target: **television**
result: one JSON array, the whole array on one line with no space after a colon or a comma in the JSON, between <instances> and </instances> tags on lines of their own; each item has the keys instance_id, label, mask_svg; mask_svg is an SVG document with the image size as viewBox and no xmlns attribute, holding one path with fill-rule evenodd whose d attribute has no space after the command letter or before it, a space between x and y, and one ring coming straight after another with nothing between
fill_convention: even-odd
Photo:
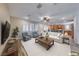
<instances>
[{"instance_id":1,"label":"television","mask_svg":"<svg viewBox=\"0 0 79 59\"><path fill-rule=\"evenodd\" d=\"M1 44L5 44L4 43L7 39L9 37L10 29L10 25L8 21L4 22L6 23L1 23Z\"/></svg>"}]
</instances>

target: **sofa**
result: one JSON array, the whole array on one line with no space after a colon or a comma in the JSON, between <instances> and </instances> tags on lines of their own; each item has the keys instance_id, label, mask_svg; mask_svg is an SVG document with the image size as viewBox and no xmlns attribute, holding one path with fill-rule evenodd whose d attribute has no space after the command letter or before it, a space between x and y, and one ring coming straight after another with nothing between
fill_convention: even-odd
<instances>
[{"instance_id":1,"label":"sofa","mask_svg":"<svg viewBox=\"0 0 79 59\"><path fill-rule=\"evenodd\" d=\"M63 34L60 32L48 32L49 36L50 37L54 39L54 41L61 43L62 43L63 39L61 38L63 38Z\"/></svg>"},{"instance_id":2,"label":"sofa","mask_svg":"<svg viewBox=\"0 0 79 59\"><path fill-rule=\"evenodd\" d=\"M37 32L32 32L32 37L35 38L41 35Z\"/></svg>"},{"instance_id":3,"label":"sofa","mask_svg":"<svg viewBox=\"0 0 79 59\"><path fill-rule=\"evenodd\" d=\"M26 41L32 39L30 38L35 38L39 36L40 34L38 32L34 31L35 32L24 32L22 33L23 41Z\"/></svg>"},{"instance_id":4,"label":"sofa","mask_svg":"<svg viewBox=\"0 0 79 59\"><path fill-rule=\"evenodd\" d=\"M27 41L31 39L31 34L30 36L27 32L23 32L25 33L22 33L23 41Z\"/></svg>"}]
</instances>

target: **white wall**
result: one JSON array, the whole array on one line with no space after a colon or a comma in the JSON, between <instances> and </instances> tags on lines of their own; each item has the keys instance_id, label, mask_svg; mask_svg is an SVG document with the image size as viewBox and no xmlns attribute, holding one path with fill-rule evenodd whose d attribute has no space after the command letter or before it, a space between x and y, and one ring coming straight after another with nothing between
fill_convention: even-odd
<instances>
[{"instance_id":1,"label":"white wall","mask_svg":"<svg viewBox=\"0 0 79 59\"><path fill-rule=\"evenodd\" d=\"M70 30L71 31L72 30L71 25L72 24L65 24L65 30Z\"/></svg>"},{"instance_id":2,"label":"white wall","mask_svg":"<svg viewBox=\"0 0 79 59\"><path fill-rule=\"evenodd\" d=\"M0 22L5 22L7 20L10 24L10 18L9 11L7 5L8 4L4 4L0 3ZM0 41L1 41L1 34L0 36ZM1 27L0 29L0 34L1 32ZM0 25L1 25L1 24L0 23ZM0 43L1 43L1 42L0 42Z\"/></svg>"},{"instance_id":3,"label":"white wall","mask_svg":"<svg viewBox=\"0 0 79 59\"><path fill-rule=\"evenodd\" d=\"M74 11L74 14L72 15L76 16L74 18L74 37L75 43L79 44L79 8L78 11Z\"/></svg>"},{"instance_id":4,"label":"white wall","mask_svg":"<svg viewBox=\"0 0 79 59\"><path fill-rule=\"evenodd\" d=\"M74 23L75 23L74 27L75 26L74 30L76 32L74 33L75 37L75 42L79 44L79 11L77 11Z\"/></svg>"},{"instance_id":5,"label":"white wall","mask_svg":"<svg viewBox=\"0 0 79 59\"><path fill-rule=\"evenodd\" d=\"M22 38L23 26L23 24L27 24L31 22L29 22L17 17L11 17L11 35L12 33L14 28L18 27L19 29L19 35L17 35L21 38Z\"/></svg>"}]
</instances>

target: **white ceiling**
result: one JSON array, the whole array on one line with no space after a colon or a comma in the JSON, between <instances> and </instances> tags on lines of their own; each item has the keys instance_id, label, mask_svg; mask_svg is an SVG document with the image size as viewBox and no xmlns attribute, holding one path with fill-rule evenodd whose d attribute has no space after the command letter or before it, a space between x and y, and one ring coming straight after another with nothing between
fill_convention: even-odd
<instances>
[{"instance_id":1,"label":"white ceiling","mask_svg":"<svg viewBox=\"0 0 79 59\"><path fill-rule=\"evenodd\" d=\"M41 9L37 8L38 3L10 3L8 4L9 8L9 9L11 16L22 17L20 18L29 17L31 18L28 20L39 22L40 21L40 17L45 16L51 16L51 17L63 15L65 12L65 14L68 13L72 15L72 13L77 11L78 9L79 11L79 4L75 3L56 3L56 5L53 3L42 3L42 7L40 8ZM61 22L61 21L60 20L60 22Z\"/></svg>"}]
</instances>

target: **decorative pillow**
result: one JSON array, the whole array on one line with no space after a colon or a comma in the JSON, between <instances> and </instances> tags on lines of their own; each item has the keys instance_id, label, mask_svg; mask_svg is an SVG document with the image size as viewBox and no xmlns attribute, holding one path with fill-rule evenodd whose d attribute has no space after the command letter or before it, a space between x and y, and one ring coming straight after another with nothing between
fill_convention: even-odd
<instances>
[{"instance_id":1,"label":"decorative pillow","mask_svg":"<svg viewBox=\"0 0 79 59\"><path fill-rule=\"evenodd\" d=\"M61 33L57 33L59 34L56 36L60 37Z\"/></svg>"},{"instance_id":2,"label":"decorative pillow","mask_svg":"<svg viewBox=\"0 0 79 59\"><path fill-rule=\"evenodd\" d=\"M64 35L61 33L59 37L62 38Z\"/></svg>"}]
</instances>

